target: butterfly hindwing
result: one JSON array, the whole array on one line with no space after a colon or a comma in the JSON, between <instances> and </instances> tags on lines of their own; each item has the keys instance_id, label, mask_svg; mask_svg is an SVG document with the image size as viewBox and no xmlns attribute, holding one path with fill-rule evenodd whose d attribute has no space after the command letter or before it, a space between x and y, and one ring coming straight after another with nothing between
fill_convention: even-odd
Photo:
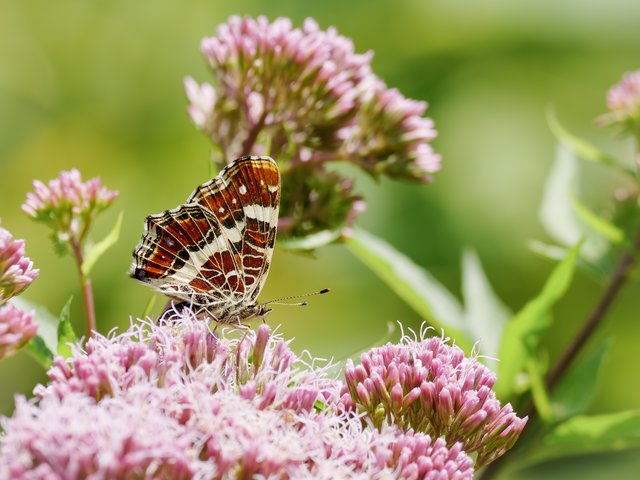
<instances>
[{"instance_id":1,"label":"butterfly hindwing","mask_svg":"<svg viewBox=\"0 0 640 480\"><path fill-rule=\"evenodd\" d=\"M171 297L225 310L225 303L254 303L264 283L270 264L275 240L280 194L280 176L275 162L267 157L242 157L224 168L217 177L195 189L185 204L160 214L147 217L143 237L134 254L131 276L151 285Z\"/></svg>"}]
</instances>

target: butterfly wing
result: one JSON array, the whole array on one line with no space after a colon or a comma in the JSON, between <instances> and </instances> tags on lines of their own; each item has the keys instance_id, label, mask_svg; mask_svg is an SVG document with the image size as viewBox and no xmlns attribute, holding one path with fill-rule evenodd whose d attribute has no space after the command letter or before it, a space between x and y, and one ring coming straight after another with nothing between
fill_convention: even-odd
<instances>
[{"instance_id":1,"label":"butterfly wing","mask_svg":"<svg viewBox=\"0 0 640 480\"><path fill-rule=\"evenodd\" d=\"M202 205L215 214L222 226L224 232L230 233L231 245L235 263L242 275L242 282L245 289L244 294L250 302L257 298L264 284L270 266L276 234L280 199L280 175L275 161L269 157L252 157L247 156L237 160L223 169L219 176L197 188L188 199L188 203Z\"/></svg>"},{"instance_id":2,"label":"butterfly wing","mask_svg":"<svg viewBox=\"0 0 640 480\"><path fill-rule=\"evenodd\" d=\"M147 217L143 237L135 251L130 275L158 289L170 297L212 307L231 302L256 299L264 283L271 259L276 231L280 189L279 173L275 162L267 157L243 157L225 167L217 177L197 188L191 195L186 204L160 214Z\"/></svg>"}]
</instances>

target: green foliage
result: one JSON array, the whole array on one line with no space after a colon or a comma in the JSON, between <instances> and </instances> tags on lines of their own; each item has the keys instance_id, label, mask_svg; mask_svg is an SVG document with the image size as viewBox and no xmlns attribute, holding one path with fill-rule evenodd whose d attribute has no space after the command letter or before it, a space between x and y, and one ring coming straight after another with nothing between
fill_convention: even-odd
<instances>
[{"instance_id":1,"label":"green foliage","mask_svg":"<svg viewBox=\"0 0 640 480\"><path fill-rule=\"evenodd\" d=\"M85 276L88 276L95 264L104 253L118 241L120 234L124 212L120 212L116 221L112 229L103 240L93 245L85 254L82 266L82 271Z\"/></svg>"},{"instance_id":2,"label":"green foliage","mask_svg":"<svg viewBox=\"0 0 640 480\"><path fill-rule=\"evenodd\" d=\"M560 424L544 437L543 446L536 456L547 458L578 454L616 450L621 450L640 447L640 411L623 411L610 414L587 416L576 416Z\"/></svg>"},{"instance_id":3,"label":"green foliage","mask_svg":"<svg viewBox=\"0 0 640 480\"><path fill-rule=\"evenodd\" d=\"M585 140L578 137L570 133L560 122L552 109L547 109L547 121L551 131L559 142L577 156L587 161L603 164L607 166L612 167L630 176L635 182L636 176L635 171L623 165L616 159L603 152Z\"/></svg>"},{"instance_id":4,"label":"green foliage","mask_svg":"<svg viewBox=\"0 0 640 480\"><path fill-rule=\"evenodd\" d=\"M346 239L346 244L353 253L374 272L409 305L433 326L437 329L443 328L446 334L456 339L456 343L463 348L469 348L469 336L465 327L463 310L459 302L447 289L425 270L416 265L407 257L382 240L361 229L354 229L353 234Z\"/></svg>"},{"instance_id":5,"label":"green foliage","mask_svg":"<svg viewBox=\"0 0 640 480\"><path fill-rule=\"evenodd\" d=\"M37 335L29 341L25 348L32 356L43 368L48 369L52 364L53 359L53 355L52 351L48 348L43 338Z\"/></svg>"},{"instance_id":6,"label":"green foliage","mask_svg":"<svg viewBox=\"0 0 640 480\"><path fill-rule=\"evenodd\" d=\"M288 238L282 240L278 240L278 244L286 249L294 251L311 252L321 247L332 243L341 237L341 229L335 230L325 230L310 234L304 237Z\"/></svg>"},{"instance_id":7,"label":"green foliage","mask_svg":"<svg viewBox=\"0 0 640 480\"><path fill-rule=\"evenodd\" d=\"M540 294L528 302L505 327L500 347L498 371L498 380L495 387L497 394L502 398L510 398L515 393L519 393L523 390L517 381L517 376L523 372L530 361L535 361L536 350L541 337L552 324L551 308L564 295L570 284L574 271L581 244L577 243L567 254L564 260L557 265L547 280Z\"/></svg>"},{"instance_id":8,"label":"green foliage","mask_svg":"<svg viewBox=\"0 0 640 480\"><path fill-rule=\"evenodd\" d=\"M77 337L70 322L70 309L73 298L72 296L64 306L61 312L57 330L57 353L66 358L70 357L72 353L70 345L77 342Z\"/></svg>"},{"instance_id":9,"label":"green foliage","mask_svg":"<svg viewBox=\"0 0 640 480\"><path fill-rule=\"evenodd\" d=\"M486 356L485 362L495 370L501 336L507 320L512 316L511 312L497 296L494 292L484 272L477 254L472 250L466 250L463 255L462 264L462 289L465 307L464 317L466 326L471 333L471 338L475 341L479 341L479 348L481 353Z\"/></svg>"},{"instance_id":10,"label":"green foliage","mask_svg":"<svg viewBox=\"0 0 640 480\"><path fill-rule=\"evenodd\" d=\"M565 375L551 393L552 408L555 420L563 420L584 412L595 394L607 355L612 342L608 341L602 343L595 348L593 352L570 370Z\"/></svg>"}]
</instances>

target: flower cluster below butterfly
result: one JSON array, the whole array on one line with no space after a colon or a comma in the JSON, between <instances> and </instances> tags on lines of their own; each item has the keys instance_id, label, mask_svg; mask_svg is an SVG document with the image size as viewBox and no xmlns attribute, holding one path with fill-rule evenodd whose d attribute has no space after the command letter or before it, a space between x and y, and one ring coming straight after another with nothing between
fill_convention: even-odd
<instances>
[{"instance_id":1,"label":"flower cluster below butterfly","mask_svg":"<svg viewBox=\"0 0 640 480\"><path fill-rule=\"evenodd\" d=\"M219 175L195 189L184 205L146 218L143 236L133 253L130 276L155 288L180 304L191 305L194 310L210 316L218 323L240 323L253 317L263 317L270 311L264 304L257 304L257 298L264 284L270 266L276 234L280 199L280 175L275 161L268 157L245 156L236 160L224 168Z\"/></svg>"}]
</instances>

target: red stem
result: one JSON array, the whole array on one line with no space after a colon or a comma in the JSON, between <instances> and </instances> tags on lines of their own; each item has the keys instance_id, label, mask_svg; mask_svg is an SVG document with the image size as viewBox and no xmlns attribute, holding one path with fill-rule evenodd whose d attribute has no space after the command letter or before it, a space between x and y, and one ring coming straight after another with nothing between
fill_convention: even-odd
<instances>
[{"instance_id":1,"label":"red stem","mask_svg":"<svg viewBox=\"0 0 640 480\"><path fill-rule=\"evenodd\" d=\"M83 257L82 248L79 240L73 239L71 243L79 275L83 300L85 319L85 327L87 336L92 336L96 329L96 320L94 302L91 281L82 271Z\"/></svg>"}]
</instances>

